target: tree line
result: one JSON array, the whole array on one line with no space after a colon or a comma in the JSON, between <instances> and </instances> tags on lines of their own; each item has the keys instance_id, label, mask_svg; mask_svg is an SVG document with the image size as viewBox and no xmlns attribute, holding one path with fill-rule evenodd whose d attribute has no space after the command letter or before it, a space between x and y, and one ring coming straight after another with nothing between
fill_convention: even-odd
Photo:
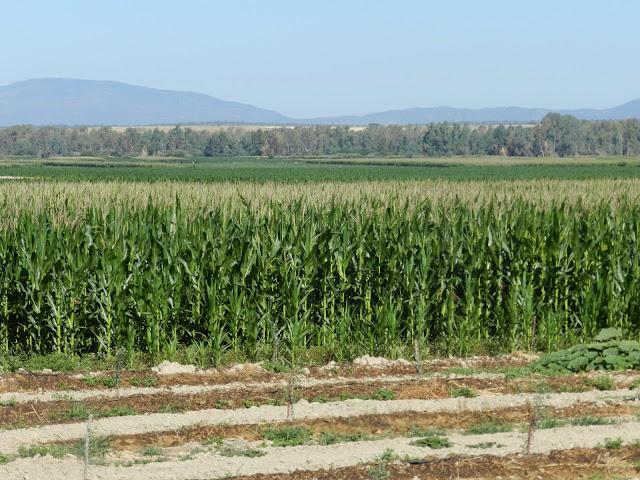
<instances>
[{"instance_id":1,"label":"tree line","mask_svg":"<svg viewBox=\"0 0 640 480\"><path fill-rule=\"evenodd\" d=\"M434 156L469 155L532 156L611 155L640 155L640 121L634 119L619 121L583 121L571 116L552 113L545 116L540 123L533 125L505 126L473 126L461 124L440 123L418 126L384 126L373 124L361 129L339 126L307 126L252 129L229 127L212 133L179 126L168 130L141 128L118 130L112 128L15 126L0 129L0 155L33 156L41 157L91 155L130 156L299 156L332 155Z\"/></svg>"}]
</instances>

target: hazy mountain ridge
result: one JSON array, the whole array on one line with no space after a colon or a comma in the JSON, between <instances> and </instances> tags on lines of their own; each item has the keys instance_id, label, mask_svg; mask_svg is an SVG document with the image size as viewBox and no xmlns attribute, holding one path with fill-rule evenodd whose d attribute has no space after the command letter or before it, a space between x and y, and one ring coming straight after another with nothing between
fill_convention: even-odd
<instances>
[{"instance_id":1,"label":"hazy mountain ridge","mask_svg":"<svg viewBox=\"0 0 640 480\"><path fill-rule=\"evenodd\" d=\"M137 86L111 81L104 81L46 78L17 82L0 88L0 126L23 124L44 125L135 125L207 123L298 124L341 125L394 124L421 124L437 122L490 123L523 123L540 121L548 112L555 111L590 120L618 120L628 118L640 118L640 98L613 108L603 109L556 110L541 108L501 107L474 109L446 107L416 108L379 112L358 116L342 116L305 119L294 119L275 111L237 102L226 101L200 93L165 90Z\"/></svg>"},{"instance_id":2,"label":"hazy mountain ridge","mask_svg":"<svg viewBox=\"0 0 640 480\"><path fill-rule=\"evenodd\" d=\"M0 125L30 124L39 125L119 125L170 124L183 122L202 123L218 121L268 123L287 123L290 119L276 112L236 102L225 101L199 93L162 90L109 81L96 81L61 79L24 80L0 88Z\"/></svg>"},{"instance_id":3,"label":"hazy mountain ridge","mask_svg":"<svg viewBox=\"0 0 640 480\"><path fill-rule=\"evenodd\" d=\"M416 108L401 110L392 110L359 116L346 116L311 119L307 122L321 124L329 124L366 125L371 123L390 124L421 124L439 122L486 123L514 122L521 123L540 121L547 114L553 112L572 115L584 120L620 120L628 118L640 118L640 98L610 109L583 109L573 110L515 107L499 107L475 109L446 107Z\"/></svg>"}]
</instances>

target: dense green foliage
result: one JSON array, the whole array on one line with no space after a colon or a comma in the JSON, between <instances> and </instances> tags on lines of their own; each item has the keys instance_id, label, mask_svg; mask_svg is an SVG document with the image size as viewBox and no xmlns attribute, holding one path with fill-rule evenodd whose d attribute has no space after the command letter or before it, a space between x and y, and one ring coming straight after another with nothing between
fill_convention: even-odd
<instances>
[{"instance_id":1,"label":"dense green foliage","mask_svg":"<svg viewBox=\"0 0 640 480\"><path fill-rule=\"evenodd\" d=\"M484 126L474 127L458 124L441 123L422 126L388 126L372 125L363 129L352 129L348 127L310 126L253 129L241 128L226 128L213 132L177 127L169 130L128 128L120 132L108 127L94 128L39 127L23 126L0 129L0 155L48 156L82 155L104 155L127 156L147 155L264 156L298 156L343 154L352 155L416 155L437 156L460 155L554 156L587 155L640 155L640 122L636 120L602 122L582 121L567 115L549 114L536 126Z\"/></svg>"},{"instance_id":2,"label":"dense green foliage","mask_svg":"<svg viewBox=\"0 0 640 480\"><path fill-rule=\"evenodd\" d=\"M579 344L568 349L548 354L542 357L535 366L536 370L559 372L572 372L602 370L622 370L632 368L640 368L640 342L633 340L622 340L622 332L614 328L608 328L599 333L591 343Z\"/></svg>"},{"instance_id":3,"label":"dense green foliage","mask_svg":"<svg viewBox=\"0 0 640 480\"><path fill-rule=\"evenodd\" d=\"M178 201L170 206L122 204L96 206L75 214L72 221L61 221L46 209L35 213L27 208L0 229L0 353L42 353L51 352L112 354L118 348L147 351L156 357L176 350L181 345L195 345L217 362L225 351L252 358L277 357L293 362L314 347L333 358L346 359L362 353L393 354L417 341L450 353L465 354L481 346L507 350L532 347L553 350L579 340L589 339L603 327L614 326L629 334L640 328L640 207L628 204L592 207L555 205L540 207L517 201L473 209L461 202L448 205L376 206L363 200L354 203L314 204L303 201L286 206L274 204L260 212L221 205L196 213L181 208Z\"/></svg>"}]
</instances>

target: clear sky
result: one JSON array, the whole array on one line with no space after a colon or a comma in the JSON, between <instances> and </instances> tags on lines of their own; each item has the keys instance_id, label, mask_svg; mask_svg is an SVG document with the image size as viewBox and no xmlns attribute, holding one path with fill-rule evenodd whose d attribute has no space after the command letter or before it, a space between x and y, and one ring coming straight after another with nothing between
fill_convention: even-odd
<instances>
[{"instance_id":1,"label":"clear sky","mask_svg":"<svg viewBox=\"0 0 640 480\"><path fill-rule=\"evenodd\" d=\"M96 0L0 0L0 85L24 79L55 76L88 79L107 79L160 88L198 91L224 99L249 103L297 117L360 114L396 108L439 106L475 107L511 105L554 108L610 107L640 96L640 1L634 0L439 0L225 0Z\"/></svg>"}]
</instances>

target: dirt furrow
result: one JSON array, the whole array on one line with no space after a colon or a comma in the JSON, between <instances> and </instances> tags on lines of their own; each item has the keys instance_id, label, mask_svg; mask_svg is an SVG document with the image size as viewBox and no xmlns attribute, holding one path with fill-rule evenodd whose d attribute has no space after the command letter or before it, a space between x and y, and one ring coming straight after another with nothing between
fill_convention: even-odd
<instances>
[{"instance_id":1,"label":"dirt furrow","mask_svg":"<svg viewBox=\"0 0 640 480\"><path fill-rule=\"evenodd\" d=\"M408 382L423 383L434 381L496 381L504 380L504 374L452 375L433 374L418 378L414 375L392 376L381 376L354 378L342 377L321 379L292 376L288 379L269 382L240 382L236 381L222 384L206 385L178 385L162 387L135 387L116 389L59 390L41 391L36 393L20 392L7 392L0 394L0 403L41 403L58 401L62 399L73 401L102 398L106 399L119 398L142 395L159 395L163 394L186 395L214 392L280 390L287 388L306 388L345 385L382 384L391 384Z\"/></svg>"},{"instance_id":2,"label":"dirt furrow","mask_svg":"<svg viewBox=\"0 0 640 480\"><path fill-rule=\"evenodd\" d=\"M166 392L162 394L99 398L91 397L82 401L72 401L63 397L55 401L22 403L12 401L0 406L0 428L19 428L28 423L50 424L57 423L69 423L86 419L92 414L95 418L150 413L174 413L213 408L224 409L243 408L262 405L282 405L294 403L301 399L322 403L355 398L380 400L403 399L434 399L450 397L457 387L464 386L467 394L476 395L486 390L493 393L497 390L494 382L490 380L468 378L459 380L453 379L431 379L426 381L411 379L405 382L373 382L351 382L302 387L284 385L279 388L245 390L241 389L222 391L216 389L211 392L191 393L187 390L177 393ZM500 384L499 389L504 390L508 386Z\"/></svg>"},{"instance_id":3,"label":"dirt furrow","mask_svg":"<svg viewBox=\"0 0 640 480\"><path fill-rule=\"evenodd\" d=\"M577 448L566 450L558 450L545 454L494 456L453 456L445 458L431 458L427 461L415 462L400 460L385 463L381 462L362 464L356 466L312 471L299 471L289 474L262 474L234 477L234 480L371 480L376 472L381 472L380 479L386 475L393 480L431 480L472 479L495 480L513 479L548 480L574 480L615 479L640 480L640 447L629 446L618 449L588 448Z\"/></svg>"},{"instance_id":4,"label":"dirt furrow","mask_svg":"<svg viewBox=\"0 0 640 480\"><path fill-rule=\"evenodd\" d=\"M347 400L339 402L319 403L312 403L301 401L295 404L295 419L341 418L365 415L410 412L482 411L496 409L516 408L533 403L537 405L558 408L567 407L579 402L637 402L631 392L619 390L608 392L593 391L578 393L498 395L485 395L472 398L450 398L438 400ZM173 431L198 425L221 425L260 424L278 422L286 419L288 415L288 406L262 406L232 410L209 409L173 414L161 413L97 419L94 423L94 430L97 435L111 436L168 431ZM42 442L67 441L82 438L85 431L84 423L71 423L3 431L0 437L0 453L13 453L22 445Z\"/></svg>"},{"instance_id":5,"label":"dirt furrow","mask_svg":"<svg viewBox=\"0 0 640 480\"><path fill-rule=\"evenodd\" d=\"M391 452L399 457L424 458L445 458L455 455L474 456L479 454L477 445L483 444L488 446L480 450L482 455L506 456L524 452L528 434L512 432L480 435L450 435L451 446L439 449L411 445L412 439L398 438L324 446L312 445L289 447L265 447L263 456L254 458L222 456L214 452L200 453L181 461L172 460L128 467L110 466L91 466L91 477L106 480L121 480L134 478L138 480L182 480L227 478L231 476L286 473L301 471L324 470L329 464L334 468L349 467L363 463L371 463L385 455L389 457ZM552 451L579 448L594 448L613 438L620 438L625 445L640 440L640 422L631 422L613 426L566 427L536 432L531 448L531 454L547 454ZM28 478L32 480L52 480L78 478L82 470L82 462L69 458L57 460L50 457L37 457L17 460L0 467L0 478Z\"/></svg>"},{"instance_id":6,"label":"dirt furrow","mask_svg":"<svg viewBox=\"0 0 640 480\"><path fill-rule=\"evenodd\" d=\"M273 382L286 381L296 370L285 373L275 373L264 369L262 365L248 363L225 367L206 369L198 369L193 366L175 364L179 373L172 373L171 366L169 370L160 369L161 374L154 370L138 371L122 371L119 376L122 387L127 388L141 385L163 387L186 385L218 384L222 385L234 382ZM102 371L69 373L45 371L23 371L12 373L0 373L0 393L23 392L81 390L89 389L100 390L102 385L101 381L87 382L91 378L109 379L115 377L115 372L106 370ZM331 363L326 365L300 369L296 371L308 378L317 380L337 378L388 377L398 376L409 377L417 373L415 363L404 360L391 360L367 356L356 359L351 363ZM477 369L488 370L502 368L524 367L536 359L537 355L517 354L460 358L436 358L422 362L422 371L426 374L445 372L449 369Z\"/></svg>"},{"instance_id":7,"label":"dirt furrow","mask_svg":"<svg viewBox=\"0 0 640 480\"><path fill-rule=\"evenodd\" d=\"M429 412L425 413L411 412L403 412L391 414L365 415L349 418L329 418L280 422L268 426L272 428L285 427L292 428L301 427L309 431L312 438L319 438L323 435L337 435L346 438L360 438L367 437L371 439L398 436L416 436L417 432L438 429L452 430L490 424L515 428L531 421L531 411L528 405L516 408L481 411ZM263 429L252 425L218 425L206 426L203 425L169 432L156 432L138 435L121 435L110 440L111 451L135 451L149 446L163 448L181 446L193 442L209 442L215 439L241 439L245 441L257 441L264 440ZM599 402L594 404L578 403L566 408L544 408L533 410L540 428L550 428L550 420L554 421L553 425L582 421L595 423L596 419L608 421L627 420L632 419L639 412L639 406Z\"/></svg>"},{"instance_id":8,"label":"dirt furrow","mask_svg":"<svg viewBox=\"0 0 640 480\"><path fill-rule=\"evenodd\" d=\"M501 373L484 373L472 375L444 374L436 374L420 376L412 375L389 376L314 378L301 375L293 375L269 382L245 382L235 381L222 384L176 385L157 387L137 387L98 389L54 390L41 390L37 392L14 391L0 394L0 406L67 401L74 402L89 400L116 400L139 396L170 395L183 396L218 393L233 397L234 392L240 397L245 398L247 393L297 391L302 393L301 397L308 398L314 393L304 394L304 390L315 391L319 396L324 386L330 394L330 387L348 387L356 393L366 385L377 388L412 385L416 387L416 398L446 398L453 388L469 388L496 393L524 393L538 391L560 392L565 391L584 391L594 388L592 382L598 375L579 375L552 377L537 375L508 379ZM640 374L619 374L610 376L616 388L627 388L640 378Z\"/></svg>"}]
</instances>

